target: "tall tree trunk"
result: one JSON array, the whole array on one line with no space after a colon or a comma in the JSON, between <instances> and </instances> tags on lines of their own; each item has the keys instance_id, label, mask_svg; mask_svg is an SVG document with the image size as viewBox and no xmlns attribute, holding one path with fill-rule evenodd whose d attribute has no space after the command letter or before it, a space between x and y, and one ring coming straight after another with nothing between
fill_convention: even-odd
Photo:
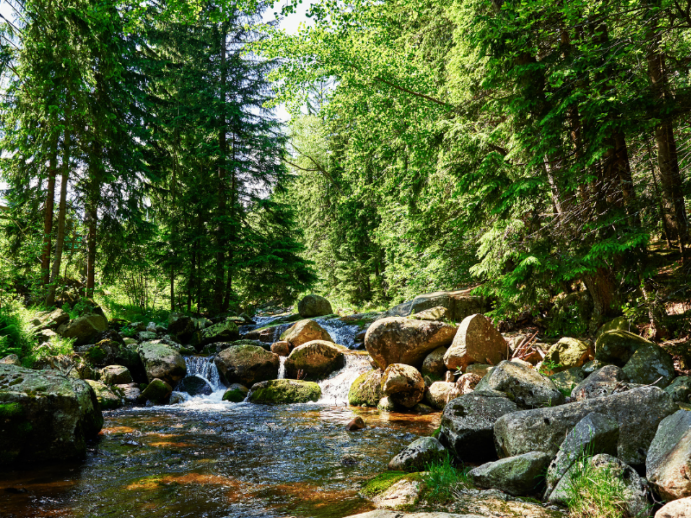
<instances>
[{"instance_id":1,"label":"tall tree trunk","mask_svg":"<svg viewBox=\"0 0 691 518\"><path fill-rule=\"evenodd\" d=\"M225 284L226 257L225 222L227 213L226 200L227 195L225 186L227 173L227 124L225 111L226 93L226 41L227 37L225 24L221 24L220 40L220 99L219 130L218 134L220 155L219 159L218 174L218 217L216 241L216 262L213 305L215 311L223 312Z\"/></svg>"},{"instance_id":2,"label":"tall tree trunk","mask_svg":"<svg viewBox=\"0 0 691 518\"><path fill-rule=\"evenodd\" d=\"M44 208L44 227L43 246L41 258L42 279L42 283L45 287L50 281L50 264L54 211L55 184L57 169L57 152L58 138L56 136L51 144L51 155L49 159L48 178L46 197Z\"/></svg>"},{"instance_id":3,"label":"tall tree trunk","mask_svg":"<svg viewBox=\"0 0 691 518\"><path fill-rule=\"evenodd\" d=\"M61 267L62 257L64 247L67 205L66 200L69 175L71 148L71 133L68 116L66 123L66 127L64 137L64 150L61 177L61 181L60 196L58 214L58 225L55 249L48 294L46 300L46 306L50 307L54 305L55 301L56 289Z\"/></svg>"}]
</instances>

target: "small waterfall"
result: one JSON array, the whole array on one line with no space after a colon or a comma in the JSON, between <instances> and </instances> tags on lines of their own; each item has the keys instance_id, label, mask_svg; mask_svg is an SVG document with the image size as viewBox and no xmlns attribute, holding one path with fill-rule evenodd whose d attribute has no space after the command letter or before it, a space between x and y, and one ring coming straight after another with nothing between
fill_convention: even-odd
<instances>
[{"instance_id":1,"label":"small waterfall","mask_svg":"<svg viewBox=\"0 0 691 518\"><path fill-rule=\"evenodd\" d=\"M278 375L277 379L285 379L286 369L285 365L287 358L287 356L280 356L279 359L280 363L279 368Z\"/></svg>"},{"instance_id":2,"label":"small waterfall","mask_svg":"<svg viewBox=\"0 0 691 518\"><path fill-rule=\"evenodd\" d=\"M360 326L345 323L338 318L325 319L319 318L314 319L321 327L327 331L335 343L342 345L351 349L355 348L356 344L355 337L361 330Z\"/></svg>"},{"instance_id":3,"label":"small waterfall","mask_svg":"<svg viewBox=\"0 0 691 518\"><path fill-rule=\"evenodd\" d=\"M222 383L217 369L212 356L207 357L199 356L186 356L185 360L187 367L187 377L192 376L197 376L207 381L214 391L222 390L225 388Z\"/></svg>"},{"instance_id":4,"label":"small waterfall","mask_svg":"<svg viewBox=\"0 0 691 518\"><path fill-rule=\"evenodd\" d=\"M214 356L205 357L201 356L186 356L185 360L187 368L187 374L178 387L180 390L173 392L183 397L183 401L177 404L181 407L196 410L204 409L211 410L215 409L222 410L231 403L223 402L222 398L226 388L221 381L218 371L213 360ZM189 385L195 386L190 381L194 380L198 383L200 379L205 381L211 389L211 393L192 395L185 391L186 379Z\"/></svg>"},{"instance_id":5,"label":"small waterfall","mask_svg":"<svg viewBox=\"0 0 691 518\"><path fill-rule=\"evenodd\" d=\"M352 384L358 376L373 369L369 362L369 355L350 354L345 354L346 363L343 368L331 374L327 379L323 380L318 383L322 390L322 394L318 403L323 404L344 405L348 405L348 394Z\"/></svg>"}]
</instances>

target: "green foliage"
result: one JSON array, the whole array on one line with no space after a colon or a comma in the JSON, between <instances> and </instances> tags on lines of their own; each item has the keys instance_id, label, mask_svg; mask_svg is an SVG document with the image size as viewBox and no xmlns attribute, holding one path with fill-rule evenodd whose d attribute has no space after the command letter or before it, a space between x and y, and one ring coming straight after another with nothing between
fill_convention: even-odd
<instances>
[{"instance_id":1,"label":"green foliage","mask_svg":"<svg viewBox=\"0 0 691 518\"><path fill-rule=\"evenodd\" d=\"M388 471L381 473L368 481L360 492L362 496L371 498L383 492L400 480L404 479L408 474L404 472L394 471Z\"/></svg>"},{"instance_id":2,"label":"green foliage","mask_svg":"<svg viewBox=\"0 0 691 518\"><path fill-rule=\"evenodd\" d=\"M588 455L582 455L577 461L572 469L572 478L566 489L568 497L567 505L571 516L575 518L637 518L629 516L627 509L627 503L625 499L625 483L607 467L594 469L590 463Z\"/></svg>"},{"instance_id":3,"label":"green foliage","mask_svg":"<svg viewBox=\"0 0 691 518\"><path fill-rule=\"evenodd\" d=\"M23 363L30 363L30 357L36 344L36 340L30 323L29 312L16 303L0 307L0 359L11 354L16 354Z\"/></svg>"},{"instance_id":4,"label":"green foliage","mask_svg":"<svg viewBox=\"0 0 691 518\"><path fill-rule=\"evenodd\" d=\"M556 369L562 367L562 365L549 359L550 358L545 358L542 362L539 371L543 376L549 376L553 374Z\"/></svg>"},{"instance_id":5,"label":"green foliage","mask_svg":"<svg viewBox=\"0 0 691 518\"><path fill-rule=\"evenodd\" d=\"M462 487L467 487L471 484L468 478L468 473L471 469L466 467L458 468L454 465L454 460L448 452L442 460L430 464L426 467L426 471L422 477L427 489L425 496L427 500L441 503L445 503L453 499L453 495L454 491Z\"/></svg>"}]
</instances>

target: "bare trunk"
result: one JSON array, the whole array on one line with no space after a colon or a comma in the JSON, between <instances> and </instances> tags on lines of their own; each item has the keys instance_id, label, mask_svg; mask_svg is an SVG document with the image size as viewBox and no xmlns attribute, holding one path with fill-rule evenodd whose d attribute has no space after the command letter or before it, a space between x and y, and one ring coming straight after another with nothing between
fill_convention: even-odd
<instances>
[{"instance_id":1,"label":"bare trunk","mask_svg":"<svg viewBox=\"0 0 691 518\"><path fill-rule=\"evenodd\" d=\"M225 237L224 221L226 214L226 191L225 187L226 177L226 166L227 148L225 107L226 87L226 73L225 69L226 59L226 38L225 25L221 29L220 44L221 67L220 80L221 111L219 119L219 134L218 132L220 154L218 172L218 208L219 220L217 225L216 248L216 259L214 297L213 305L215 311L223 311L225 283L224 284L226 266Z\"/></svg>"},{"instance_id":2,"label":"bare trunk","mask_svg":"<svg viewBox=\"0 0 691 518\"><path fill-rule=\"evenodd\" d=\"M584 276L584 282L593 300L594 306L594 310L590 325L592 331L596 330L607 318L615 315L616 309L616 286L615 281L611 273L607 270L603 268L599 268L591 274Z\"/></svg>"},{"instance_id":3,"label":"bare trunk","mask_svg":"<svg viewBox=\"0 0 691 518\"><path fill-rule=\"evenodd\" d=\"M50 281L50 263L53 227L54 211L55 184L57 169L56 160L57 162L57 136L52 144L51 155L49 161L47 190L44 208L44 225L43 248L41 257L42 283L45 287Z\"/></svg>"}]
</instances>

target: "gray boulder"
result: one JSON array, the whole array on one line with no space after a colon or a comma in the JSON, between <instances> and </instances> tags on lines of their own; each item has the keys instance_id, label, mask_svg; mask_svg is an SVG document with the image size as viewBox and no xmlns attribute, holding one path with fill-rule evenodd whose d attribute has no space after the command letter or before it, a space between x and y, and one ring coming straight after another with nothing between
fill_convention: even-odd
<instances>
[{"instance_id":1,"label":"gray boulder","mask_svg":"<svg viewBox=\"0 0 691 518\"><path fill-rule=\"evenodd\" d=\"M345 355L334 342L319 340L314 340L295 347L291 352L285 361L286 375L290 378L297 378L300 372L304 373L305 379L312 381L325 378L334 371L342 368L345 364Z\"/></svg>"},{"instance_id":2,"label":"gray boulder","mask_svg":"<svg viewBox=\"0 0 691 518\"><path fill-rule=\"evenodd\" d=\"M565 397L551 380L532 368L515 362L503 361L486 375L475 388L476 392L488 389L503 392L521 408L530 408L559 405L564 403Z\"/></svg>"},{"instance_id":3,"label":"gray boulder","mask_svg":"<svg viewBox=\"0 0 691 518\"><path fill-rule=\"evenodd\" d=\"M580 421L576 425L567 435L560 447L556 457L552 462L549 467L546 479L546 493L547 497L561 479L576 461L584 455L593 455L602 453L616 455L619 438L619 426L617 422L602 414L594 413L589 414Z\"/></svg>"},{"instance_id":4,"label":"gray boulder","mask_svg":"<svg viewBox=\"0 0 691 518\"><path fill-rule=\"evenodd\" d=\"M141 398L147 401L149 401L155 404L165 404L172 393L172 386L162 379L154 378L141 393Z\"/></svg>"},{"instance_id":5,"label":"gray boulder","mask_svg":"<svg viewBox=\"0 0 691 518\"><path fill-rule=\"evenodd\" d=\"M86 452L87 440L94 438L102 428L103 418L94 392L85 381L65 376L53 370L37 371L9 364L0 364L0 466L16 462L42 462L64 460L82 457Z\"/></svg>"},{"instance_id":6,"label":"gray boulder","mask_svg":"<svg viewBox=\"0 0 691 518\"><path fill-rule=\"evenodd\" d=\"M238 345L222 351L213 359L222 381L228 385L236 383L251 387L254 383L277 379L280 361L279 356L260 347L249 345Z\"/></svg>"},{"instance_id":7,"label":"gray boulder","mask_svg":"<svg viewBox=\"0 0 691 518\"><path fill-rule=\"evenodd\" d=\"M145 369L147 377L150 382L157 378L164 381L173 387L186 376L187 370L184 358L175 350L161 343L155 343L147 342L139 345L139 354Z\"/></svg>"},{"instance_id":8,"label":"gray boulder","mask_svg":"<svg viewBox=\"0 0 691 518\"><path fill-rule=\"evenodd\" d=\"M648 451L646 462L646 476L650 484L664 500L673 500L691 496L691 412L684 410L680 410L662 420Z\"/></svg>"},{"instance_id":9,"label":"gray boulder","mask_svg":"<svg viewBox=\"0 0 691 518\"><path fill-rule=\"evenodd\" d=\"M91 387L96 395L98 403L99 403L101 410L110 410L119 408L122 404L121 398L108 386L101 381L85 380Z\"/></svg>"},{"instance_id":10,"label":"gray boulder","mask_svg":"<svg viewBox=\"0 0 691 518\"><path fill-rule=\"evenodd\" d=\"M388 465L388 470L412 472L424 471L429 463L442 459L446 452L440 441L433 437L421 437L410 444L390 461Z\"/></svg>"},{"instance_id":11,"label":"gray boulder","mask_svg":"<svg viewBox=\"0 0 691 518\"><path fill-rule=\"evenodd\" d=\"M664 388L665 392L671 395L674 401L678 403L689 403L691 395L691 377L685 376L681 376L674 379L671 384Z\"/></svg>"},{"instance_id":12,"label":"gray boulder","mask_svg":"<svg viewBox=\"0 0 691 518\"><path fill-rule=\"evenodd\" d=\"M655 383L654 385L664 389L671 383L675 375L674 365L672 356L659 346L655 344L644 344L637 348L622 370L629 382L639 384L649 385Z\"/></svg>"},{"instance_id":13,"label":"gray boulder","mask_svg":"<svg viewBox=\"0 0 691 518\"><path fill-rule=\"evenodd\" d=\"M643 338L628 331L617 330L613 330L602 333L597 339L595 346L595 359L606 363L610 363L622 367L627 363L637 349L643 345L650 345L651 343Z\"/></svg>"},{"instance_id":14,"label":"gray boulder","mask_svg":"<svg viewBox=\"0 0 691 518\"><path fill-rule=\"evenodd\" d=\"M457 383L443 382L433 382L428 388L425 394L425 401L432 407L440 410L444 409L448 402L454 399L462 394L456 384Z\"/></svg>"},{"instance_id":15,"label":"gray boulder","mask_svg":"<svg viewBox=\"0 0 691 518\"><path fill-rule=\"evenodd\" d=\"M549 376L550 379L561 392L566 395L566 394L571 395L572 391L584 380L584 374L581 367L575 367L559 372L553 375Z\"/></svg>"},{"instance_id":16,"label":"gray boulder","mask_svg":"<svg viewBox=\"0 0 691 518\"><path fill-rule=\"evenodd\" d=\"M314 294L310 294L301 299L298 304L298 312L302 318L310 318L328 315L333 313L332 307L329 301L324 297Z\"/></svg>"},{"instance_id":17,"label":"gray boulder","mask_svg":"<svg viewBox=\"0 0 691 518\"><path fill-rule=\"evenodd\" d=\"M198 346L202 346L207 344L219 342L231 342L239 339L239 330L237 324L231 320L228 320L215 324L205 328L201 331L201 340Z\"/></svg>"},{"instance_id":18,"label":"gray boulder","mask_svg":"<svg viewBox=\"0 0 691 518\"><path fill-rule=\"evenodd\" d=\"M423 399L425 392L425 384L421 374L413 367L403 364L390 364L384 372L382 378L381 387L384 394L397 404L407 408L412 408L416 405Z\"/></svg>"},{"instance_id":19,"label":"gray boulder","mask_svg":"<svg viewBox=\"0 0 691 518\"><path fill-rule=\"evenodd\" d=\"M505 415L518 411L515 403L501 395L492 395L472 393L454 399L445 407L440 426L439 440L446 447L458 458L464 461L484 461L496 458L496 454L493 442L493 431L496 421Z\"/></svg>"},{"instance_id":20,"label":"gray boulder","mask_svg":"<svg viewBox=\"0 0 691 518\"><path fill-rule=\"evenodd\" d=\"M656 387L641 387L620 394L577 402L554 407L521 411L502 416L497 421L494 427L494 434L498 456L503 457L513 456L534 451L543 451L556 455L566 435L579 421L592 412L601 413L616 421L619 425L619 440L617 450L618 457L628 464L635 467L644 465L647 452L660 422L678 409L669 395Z\"/></svg>"},{"instance_id":21,"label":"gray boulder","mask_svg":"<svg viewBox=\"0 0 691 518\"><path fill-rule=\"evenodd\" d=\"M446 308L447 312L446 314L448 319L455 322L459 322L468 316L478 313L483 313L486 308L483 298L469 295L465 292L436 292L428 294L418 295L410 304L409 314L412 315L440 306Z\"/></svg>"},{"instance_id":22,"label":"gray boulder","mask_svg":"<svg viewBox=\"0 0 691 518\"><path fill-rule=\"evenodd\" d=\"M348 399L350 405L357 406L376 407L378 402L385 396L381 388L381 384L383 373L380 369L375 369L362 374L354 381L349 390Z\"/></svg>"},{"instance_id":23,"label":"gray boulder","mask_svg":"<svg viewBox=\"0 0 691 518\"><path fill-rule=\"evenodd\" d=\"M626 511L628 516L637 517L645 517L649 507L645 483L638 475L634 469L615 457L605 454L600 454L593 457L581 460L573 464L569 470L560 481L550 495L549 502L561 505L567 505L569 498L569 489L580 474L589 470L607 470L613 479L618 479L622 484L622 497L626 504Z\"/></svg>"},{"instance_id":24,"label":"gray boulder","mask_svg":"<svg viewBox=\"0 0 691 518\"><path fill-rule=\"evenodd\" d=\"M578 401L608 396L618 392L623 392L629 389L628 384L624 381L625 377L621 368L615 365L607 365L589 375L586 379L577 385L571 392L571 397Z\"/></svg>"},{"instance_id":25,"label":"gray boulder","mask_svg":"<svg viewBox=\"0 0 691 518\"><path fill-rule=\"evenodd\" d=\"M132 376L127 367L119 365L111 365L103 368L100 373L100 380L109 385L124 384L128 384L133 382Z\"/></svg>"},{"instance_id":26,"label":"gray boulder","mask_svg":"<svg viewBox=\"0 0 691 518\"><path fill-rule=\"evenodd\" d=\"M461 323L451 345L445 354L444 361L447 368L453 370L460 368L465 370L470 363L486 363L495 365L507 357L508 344L501 334L494 328L489 320L483 314L475 314L465 318Z\"/></svg>"},{"instance_id":27,"label":"gray boulder","mask_svg":"<svg viewBox=\"0 0 691 518\"><path fill-rule=\"evenodd\" d=\"M484 464L470 471L469 476L475 485L481 488L495 488L515 496L532 494L539 490L542 481L541 478L551 459L551 455L543 452L531 452L522 455L501 459L497 461Z\"/></svg>"},{"instance_id":28,"label":"gray boulder","mask_svg":"<svg viewBox=\"0 0 691 518\"><path fill-rule=\"evenodd\" d=\"M57 333L66 338L74 338L76 346L91 343L97 338L97 336L108 329L108 321L102 314L89 314L64 323L57 328Z\"/></svg>"}]
</instances>

